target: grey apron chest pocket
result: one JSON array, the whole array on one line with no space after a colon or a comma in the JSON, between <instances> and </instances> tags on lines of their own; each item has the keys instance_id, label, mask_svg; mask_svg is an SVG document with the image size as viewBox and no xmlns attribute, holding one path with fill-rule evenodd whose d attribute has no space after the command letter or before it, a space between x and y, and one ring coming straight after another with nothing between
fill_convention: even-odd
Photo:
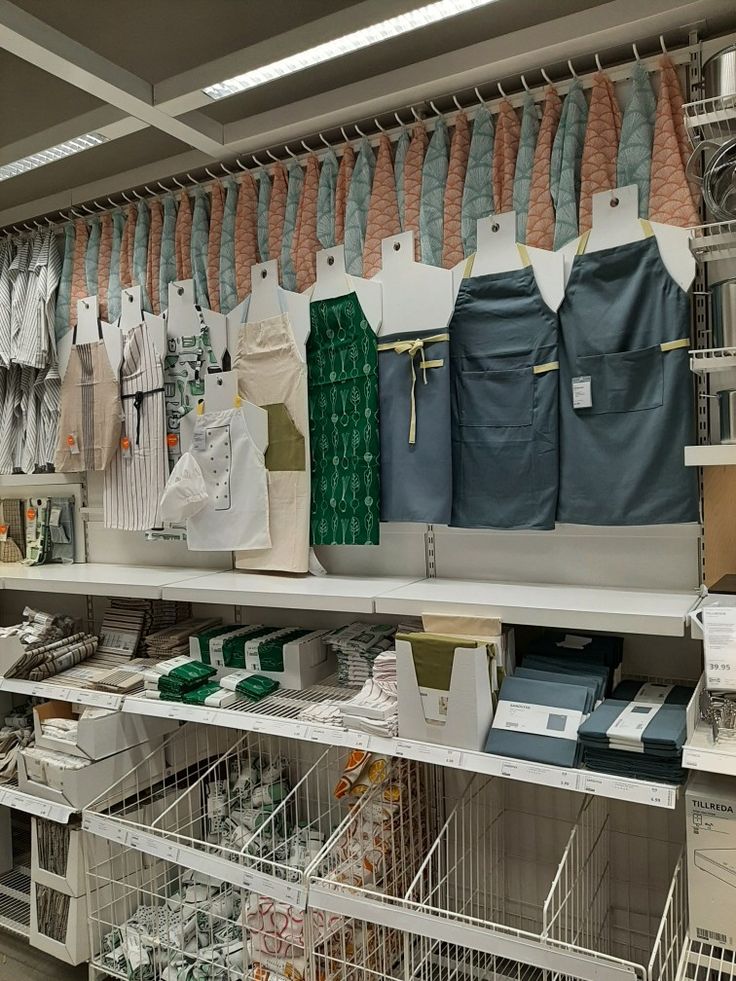
<instances>
[{"instance_id":1,"label":"grey apron chest pocket","mask_svg":"<svg viewBox=\"0 0 736 981\"><path fill-rule=\"evenodd\" d=\"M591 377L592 407L574 410L582 414L600 414L639 411L660 407L663 403L664 380L663 367L663 353L659 345L632 351L582 357L578 358L578 375ZM572 398L571 392L566 396Z\"/></svg>"},{"instance_id":2,"label":"grey apron chest pocket","mask_svg":"<svg viewBox=\"0 0 736 981\"><path fill-rule=\"evenodd\" d=\"M505 428L523 428L531 425L533 420L534 386L534 374L529 366L521 368L496 370L463 370L460 375L461 400L460 407L460 424L464 427Z\"/></svg>"}]
</instances>

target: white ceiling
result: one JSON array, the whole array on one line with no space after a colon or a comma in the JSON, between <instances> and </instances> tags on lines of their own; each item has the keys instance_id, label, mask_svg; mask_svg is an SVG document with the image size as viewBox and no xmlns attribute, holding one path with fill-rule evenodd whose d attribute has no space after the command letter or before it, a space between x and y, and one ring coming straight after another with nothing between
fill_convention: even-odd
<instances>
[{"instance_id":1,"label":"white ceiling","mask_svg":"<svg viewBox=\"0 0 736 981\"><path fill-rule=\"evenodd\" d=\"M699 20L700 31L715 33L736 27L736 12L731 0L573 0L500 0L476 11L213 104L201 93L201 87L421 4L422 0L220 0L127 0L126 4L85 0L66 3L43 0L0 0L0 84L3 96L1 164L96 129L111 137L108 144L0 183L0 223L16 221L187 170L293 139L476 84L511 77L508 87L518 89L518 72L565 63L563 55L589 59L600 44L610 51L625 40L654 41L662 29L686 36L683 26Z\"/></svg>"}]
</instances>

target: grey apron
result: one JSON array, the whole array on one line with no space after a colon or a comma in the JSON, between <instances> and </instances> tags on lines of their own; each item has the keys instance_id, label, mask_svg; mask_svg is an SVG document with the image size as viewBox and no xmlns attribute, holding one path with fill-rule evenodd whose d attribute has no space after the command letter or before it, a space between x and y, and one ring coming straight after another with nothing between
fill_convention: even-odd
<instances>
[{"instance_id":1,"label":"grey apron","mask_svg":"<svg viewBox=\"0 0 736 981\"><path fill-rule=\"evenodd\" d=\"M558 486L558 318L542 299L524 246L518 246L525 268L513 271L470 278L473 256L468 261L450 325L452 404L453 497L451 524L456 527L548 530L554 528Z\"/></svg>"},{"instance_id":2,"label":"grey apron","mask_svg":"<svg viewBox=\"0 0 736 981\"><path fill-rule=\"evenodd\" d=\"M698 502L695 470L684 467L684 446L694 441L693 384L688 362L690 303L687 295L666 271L649 223L643 223L648 237L634 243L585 254L586 237L581 240L560 311L561 332L560 373L561 464L558 521L591 525L638 525L698 521ZM573 406L573 378L577 381L578 409Z\"/></svg>"},{"instance_id":3,"label":"grey apron","mask_svg":"<svg viewBox=\"0 0 736 981\"><path fill-rule=\"evenodd\" d=\"M452 496L449 337L448 332L429 330L412 334L387 335L379 337L379 412L381 459L381 520L385 522L413 522L447 524L450 518Z\"/></svg>"}]
</instances>

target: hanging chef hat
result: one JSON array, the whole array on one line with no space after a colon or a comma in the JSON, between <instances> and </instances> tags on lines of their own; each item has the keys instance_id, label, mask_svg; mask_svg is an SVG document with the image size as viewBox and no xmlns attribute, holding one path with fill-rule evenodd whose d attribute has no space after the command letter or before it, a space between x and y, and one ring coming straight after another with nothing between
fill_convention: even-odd
<instances>
[{"instance_id":1,"label":"hanging chef hat","mask_svg":"<svg viewBox=\"0 0 736 981\"><path fill-rule=\"evenodd\" d=\"M204 479L201 469L191 453L186 452L180 458L169 477L160 502L160 512L163 520L174 523L178 523L192 517L205 507L208 497Z\"/></svg>"}]
</instances>

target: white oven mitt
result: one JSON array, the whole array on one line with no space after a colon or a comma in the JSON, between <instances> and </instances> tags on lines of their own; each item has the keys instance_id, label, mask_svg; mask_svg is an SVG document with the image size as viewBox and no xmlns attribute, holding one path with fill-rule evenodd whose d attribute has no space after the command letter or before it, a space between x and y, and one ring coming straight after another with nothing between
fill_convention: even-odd
<instances>
[{"instance_id":1,"label":"white oven mitt","mask_svg":"<svg viewBox=\"0 0 736 981\"><path fill-rule=\"evenodd\" d=\"M201 469L191 453L186 452L180 458L169 477L160 502L160 513L163 520L173 523L179 523L197 514L207 503L208 495Z\"/></svg>"}]
</instances>

